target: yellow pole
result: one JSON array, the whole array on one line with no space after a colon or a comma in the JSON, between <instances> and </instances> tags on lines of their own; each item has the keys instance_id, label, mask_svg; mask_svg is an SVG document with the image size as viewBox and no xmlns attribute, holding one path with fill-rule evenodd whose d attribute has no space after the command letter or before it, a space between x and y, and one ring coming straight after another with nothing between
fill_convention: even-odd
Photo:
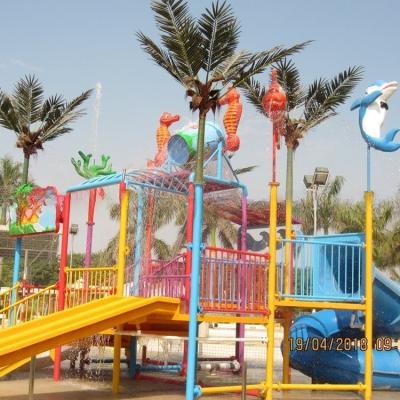
<instances>
[{"instance_id":1,"label":"yellow pole","mask_svg":"<svg viewBox=\"0 0 400 400\"><path fill-rule=\"evenodd\" d=\"M273 369L274 365L274 335L275 313L276 306L275 305L276 277L276 239L277 217L277 190L279 183L275 182L270 182L270 224L269 247L270 257L268 273L268 306L270 313L267 324L267 337L268 335L267 350L266 377L266 400L272 400Z\"/></svg>"},{"instance_id":2,"label":"yellow pole","mask_svg":"<svg viewBox=\"0 0 400 400\"><path fill-rule=\"evenodd\" d=\"M283 323L283 342L282 351L283 361L282 382L285 384L289 384L291 380L291 372L289 363L290 351L289 341L290 333L291 322L292 322L291 312L286 312Z\"/></svg>"},{"instance_id":3,"label":"yellow pole","mask_svg":"<svg viewBox=\"0 0 400 400\"><path fill-rule=\"evenodd\" d=\"M123 296L124 280L125 264L126 252L125 254L126 246L128 216L129 193L126 189L124 184L121 182L120 191L120 223L119 244L118 261L117 284L117 296ZM114 335L114 345L113 368L112 391L115 395L119 392L120 376L121 339L121 335Z\"/></svg>"},{"instance_id":4,"label":"yellow pole","mask_svg":"<svg viewBox=\"0 0 400 400\"><path fill-rule=\"evenodd\" d=\"M365 194L365 272L366 276L365 281L365 304L366 308L365 315L365 337L368 345L365 354L365 400L371 400L372 396L372 370L373 366L372 353L372 342L373 338L372 334L373 332L372 328L373 308L373 266L372 264L373 258L373 199L374 195L372 191L367 191Z\"/></svg>"}]
</instances>

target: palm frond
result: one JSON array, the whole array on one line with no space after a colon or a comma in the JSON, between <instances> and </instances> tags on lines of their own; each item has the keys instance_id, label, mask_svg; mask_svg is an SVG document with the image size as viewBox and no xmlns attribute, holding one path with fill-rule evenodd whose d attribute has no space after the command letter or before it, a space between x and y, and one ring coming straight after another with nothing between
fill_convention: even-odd
<instances>
[{"instance_id":1,"label":"palm frond","mask_svg":"<svg viewBox=\"0 0 400 400\"><path fill-rule=\"evenodd\" d=\"M287 101L287 111L289 112L301 105L303 103L304 95L304 91L302 90L300 78L300 73L292 60L285 58L285 59L278 61L274 67L277 72L277 77L278 81L284 90L286 95Z\"/></svg>"},{"instance_id":2,"label":"palm frond","mask_svg":"<svg viewBox=\"0 0 400 400\"><path fill-rule=\"evenodd\" d=\"M250 104L252 104L259 113L266 116L263 106L262 101L264 94L265 96L266 88L259 83L256 79L252 78L248 78L239 85L240 89L241 88Z\"/></svg>"},{"instance_id":3,"label":"palm frond","mask_svg":"<svg viewBox=\"0 0 400 400\"><path fill-rule=\"evenodd\" d=\"M203 37L204 61L202 67L206 72L206 81L208 81L208 74L228 58L234 55L239 40L240 28L236 18L233 13L232 7L224 1L221 5L218 1L211 4L211 8L207 8L198 21L199 27Z\"/></svg>"},{"instance_id":4,"label":"palm frond","mask_svg":"<svg viewBox=\"0 0 400 400\"><path fill-rule=\"evenodd\" d=\"M204 57L201 51L203 47L203 39L200 31L195 21L189 14L188 5L185 0L153 0L151 7L155 14L155 20L157 25L161 32L161 42L172 56L182 76L186 76L191 79L195 79L202 65Z\"/></svg>"},{"instance_id":5,"label":"palm frond","mask_svg":"<svg viewBox=\"0 0 400 400\"><path fill-rule=\"evenodd\" d=\"M252 171L259 166L257 165L251 165L253 166L249 166L241 168L236 169L232 172L234 172L236 176L237 175L248 173Z\"/></svg>"},{"instance_id":6,"label":"palm frond","mask_svg":"<svg viewBox=\"0 0 400 400\"><path fill-rule=\"evenodd\" d=\"M181 73L175 64L174 61L167 52L163 50L147 36L141 32L137 32L136 36L142 48L146 53L150 55L151 59L158 65L168 72L171 76L179 82L184 85L185 83L185 76L181 74Z\"/></svg>"},{"instance_id":7,"label":"palm frond","mask_svg":"<svg viewBox=\"0 0 400 400\"><path fill-rule=\"evenodd\" d=\"M255 54L251 55L243 66L242 72L238 78L234 80L232 84L234 87L239 86L245 81L257 74L261 73L272 64L276 63L282 59L287 57L300 51L306 47L312 41L305 41L307 42L300 43L288 48L283 48L279 46L269 50L253 53Z\"/></svg>"},{"instance_id":8,"label":"palm frond","mask_svg":"<svg viewBox=\"0 0 400 400\"><path fill-rule=\"evenodd\" d=\"M13 96L16 106L16 110L21 125L28 128L32 123L37 122L40 118L40 112L43 99L43 89L42 85L34 75L28 75L21 79L16 83Z\"/></svg>"},{"instance_id":9,"label":"palm frond","mask_svg":"<svg viewBox=\"0 0 400 400\"><path fill-rule=\"evenodd\" d=\"M304 116L306 123L306 130L310 129L330 117L335 116L337 107L345 102L350 96L355 87L362 78L363 68L359 66L350 67L339 74L330 81L323 79L318 79L311 84L307 93L305 101Z\"/></svg>"},{"instance_id":10,"label":"palm frond","mask_svg":"<svg viewBox=\"0 0 400 400\"><path fill-rule=\"evenodd\" d=\"M217 81L221 80L227 83L234 79L236 79L240 74L244 65L250 57L250 52L242 50L235 53L225 59L218 65L214 69L210 78L210 80Z\"/></svg>"},{"instance_id":11,"label":"palm frond","mask_svg":"<svg viewBox=\"0 0 400 400\"><path fill-rule=\"evenodd\" d=\"M90 97L92 90L87 90L77 97L63 106L58 108L51 113L47 115L47 119L44 124L41 130L39 137L42 142L54 140L56 138L72 130L66 126L73 122L81 116L86 114L81 110L75 111L82 103Z\"/></svg>"},{"instance_id":12,"label":"palm frond","mask_svg":"<svg viewBox=\"0 0 400 400\"><path fill-rule=\"evenodd\" d=\"M153 243L152 247L157 259L163 260L167 260L170 258L171 254L171 249L169 245L165 242L162 240L157 238L153 238Z\"/></svg>"},{"instance_id":13,"label":"palm frond","mask_svg":"<svg viewBox=\"0 0 400 400\"><path fill-rule=\"evenodd\" d=\"M7 129L12 130L17 133L21 131L20 122L15 108L12 101L11 97L4 92L0 91L0 125Z\"/></svg>"}]
</instances>

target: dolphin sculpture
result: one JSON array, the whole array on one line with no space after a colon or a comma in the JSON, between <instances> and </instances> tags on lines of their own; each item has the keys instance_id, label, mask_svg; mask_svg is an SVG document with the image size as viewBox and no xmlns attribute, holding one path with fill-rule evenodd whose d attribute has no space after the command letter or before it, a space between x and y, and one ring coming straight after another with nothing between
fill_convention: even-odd
<instances>
[{"instance_id":1,"label":"dolphin sculpture","mask_svg":"<svg viewBox=\"0 0 400 400\"><path fill-rule=\"evenodd\" d=\"M380 80L375 82L368 87L364 96L354 101L351 107L351 111L359 108L359 126L363 137L369 146L381 151L388 152L397 151L400 147L400 142L393 141L397 133L400 129L391 129L381 138L381 129L384 122L388 107L387 101L399 87L397 81L387 82Z\"/></svg>"}]
</instances>

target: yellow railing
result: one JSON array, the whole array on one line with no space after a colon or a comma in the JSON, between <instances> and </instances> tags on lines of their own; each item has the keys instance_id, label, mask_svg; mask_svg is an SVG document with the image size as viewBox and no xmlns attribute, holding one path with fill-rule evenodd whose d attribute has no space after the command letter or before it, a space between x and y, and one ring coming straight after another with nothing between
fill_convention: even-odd
<instances>
[{"instance_id":1,"label":"yellow railing","mask_svg":"<svg viewBox=\"0 0 400 400\"><path fill-rule=\"evenodd\" d=\"M111 295L116 294L117 272L117 267L113 266L114 267L73 267L65 269L66 275L66 283L65 308L69 308Z\"/></svg>"},{"instance_id":2,"label":"yellow railing","mask_svg":"<svg viewBox=\"0 0 400 400\"><path fill-rule=\"evenodd\" d=\"M20 283L18 281L14 286L5 290L4 292L0 293L0 314L2 313L3 309L11 305L12 294L14 290L16 294L15 298L18 300L17 297L18 291L20 287Z\"/></svg>"},{"instance_id":3,"label":"yellow railing","mask_svg":"<svg viewBox=\"0 0 400 400\"><path fill-rule=\"evenodd\" d=\"M1 327L3 328L32 320L53 313L57 311L58 295L58 289L56 283L46 288L37 291L37 293L34 293L17 301L13 304L6 307L0 310Z\"/></svg>"}]
</instances>

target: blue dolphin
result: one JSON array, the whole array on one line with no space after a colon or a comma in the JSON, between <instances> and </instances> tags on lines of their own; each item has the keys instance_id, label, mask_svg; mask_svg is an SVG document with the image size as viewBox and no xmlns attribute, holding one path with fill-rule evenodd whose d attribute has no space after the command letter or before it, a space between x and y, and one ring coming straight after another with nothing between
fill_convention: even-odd
<instances>
[{"instance_id":1,"label":"blue dolphin","mask_svg":"<svg viewBox=\"0 0 400 400\"><path fill-rule=\"evenodd\" d=\"M359 107L359 126L364 140L372 147L378 150L386 152L392 152L400 149L400 142L393 141L397 133L400 129L391 129L381 138L381 130L388 108L387 101L398 88L397 81L387 82L380 80L375 82L368 87L364 96L354 101L351 107L351 111Z\"/></svg>"}]
</instances>

